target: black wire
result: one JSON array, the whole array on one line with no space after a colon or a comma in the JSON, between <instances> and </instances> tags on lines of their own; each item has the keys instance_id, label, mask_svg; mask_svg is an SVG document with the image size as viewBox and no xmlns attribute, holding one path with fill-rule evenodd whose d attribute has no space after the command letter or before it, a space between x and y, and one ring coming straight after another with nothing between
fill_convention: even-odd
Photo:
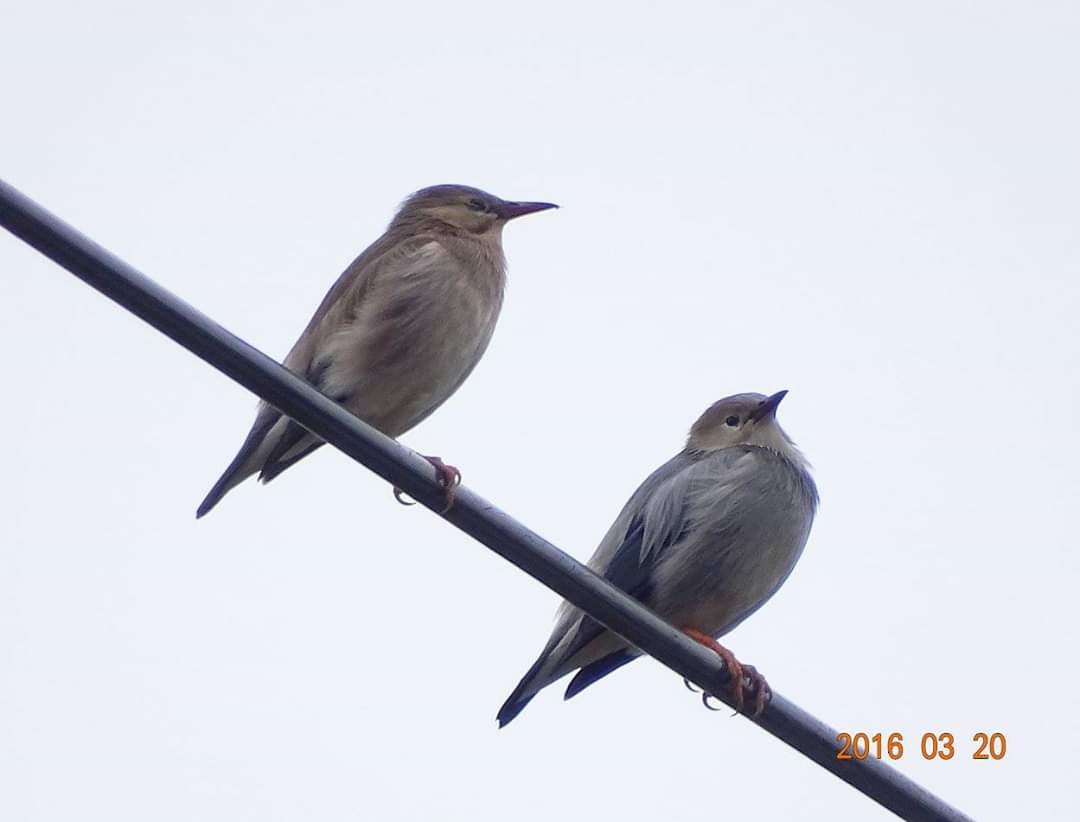
<instances>
[{"instance_id":1,"label":"black wire","mask_svg":"<svg viewBox=\"0 0 1080 822\"><path fill-rule=\"evenodd\" d=\"M379 433L272 360L89 239L4 182L0 180L0 223L10 232L315 433L437 513L443 509L445 497L431 466L417 454ZM459 488L453 508L441 516L591 615L599 621L688 680L715 694L727 694L727 675L719 658L566 554L467 488ZM964 815L881 760L875 758L838 760L837 732L775 692L763 713L752 721L894 813L909 820L966 820Z\"/></svg>"}]
</instances>

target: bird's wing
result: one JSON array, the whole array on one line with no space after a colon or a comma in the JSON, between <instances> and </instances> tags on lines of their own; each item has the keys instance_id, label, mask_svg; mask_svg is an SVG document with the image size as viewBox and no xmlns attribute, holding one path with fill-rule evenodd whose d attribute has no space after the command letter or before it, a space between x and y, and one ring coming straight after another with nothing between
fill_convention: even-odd
<instances>
[{"instance_id":1,"label":"bird's wing","mask_svg":"<svg viewBox=\"0 0 1080 822\"><path fill-rule=\"evenodd\" d=\"M624 508L590 561L589 566L621 589L644 601L649 601L648 588L652 570L666 551L676 544L708 513L711 519L724 516L723 509L732 489L744 480L756 463L755 449L734 447L699 456L681 454L664 464L645 481Z\"/></svg>"},{"instance_id":2,"label":"bird's wing","mask_svg":"<svg viewBox=\"0 0 1080 822\"><path fill-rule=\"evenodd\" d=\"M682 538L701 515L702 499L709 488L723 482L724 477L745 453L744 449L727 449L704 456L680 453L653 472L632 495L601 542L587 565L611 583L640 601L649 602L652 570L658 560ZM568 602L562 606L549 643L503 706L498 717L501 724L506 724L518 714L538 691L576 668L582 668L567 689L566 698L573 696L588 685L636 658L638 651L621 646L597 657L589 646L605 634L606 628Z\"/></svg>"},{"instance_id":3,"label":"bird's wing","mask_svg":"<svg viewBox=\"0 0 1080 822\"><path fill-rule=\"evenodd\" d=\"M326 331L340 323L340 318L350 313L361 300L375 270L377 261L393 250L396 243L388 234L384 234L349 264L323 298L304 330L284 360L284 364L296 373L303 373L311 364L311 354L317 349L319 341Z\"/></svg>"},{"instance_id":4,"label":"bird's wing","mask_svg":"<svg viewBox=\"0 0 1080 822\"><path fill-rule=\"evenodd\" d=\"M652 474L633 496L601 544L589 565L611 583L640 601L649 604L652 598L653 570L659 561L707 517L712 523L730 516L727 510L732 489L742 482L756 461L755 449L736 447L717 451L699 458L681 453ZM575 623L573 640L562 647L567 661L606 630L592 618L572 608Z\"/></svg>"},{"instance_id":5,"label":"bird's wing","mask_svg":"<svg viewBox=\"0 0 1080 822\"><path fill-rule=\"evenodd\" d=\"M422 234L400 239L384 235L348 266L324 298L302 334L284 360L284 364L296 373L317 371L325 375L325 365L317 362L332 337L343 328L359 320L364 308L373 301L382 301L389 295L403 290L409 279L436 269L449 259L449 254L435 236Z\"/></svg>"}]
</instances>

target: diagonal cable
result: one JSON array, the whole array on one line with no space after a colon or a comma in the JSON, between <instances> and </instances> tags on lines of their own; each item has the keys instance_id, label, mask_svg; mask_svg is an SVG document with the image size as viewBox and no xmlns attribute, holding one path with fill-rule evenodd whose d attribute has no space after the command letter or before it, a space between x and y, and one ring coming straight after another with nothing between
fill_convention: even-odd
<instances>
[{"instance_id":1,"label":"diagonal cable","mask_svg":"<svg viewBox=\"0 0 1080 822\"><path fill-rule=\"evenodd\" d=\"M431 465L411 450L376 431L291 372L56 217L0 179L0 223L19 238L313 432L435 512L442 510L446 498ZM601 623L688 680L715 694L727 695L728 676L719 658L547 541L469 489L459 487L453 509L439 515L592 616ZM775 692L763 713L752 721L889 810L908 820L965 820L969 818L886 763L875 758L838 760L837 731Z\"/></svg>"}]
</instances>

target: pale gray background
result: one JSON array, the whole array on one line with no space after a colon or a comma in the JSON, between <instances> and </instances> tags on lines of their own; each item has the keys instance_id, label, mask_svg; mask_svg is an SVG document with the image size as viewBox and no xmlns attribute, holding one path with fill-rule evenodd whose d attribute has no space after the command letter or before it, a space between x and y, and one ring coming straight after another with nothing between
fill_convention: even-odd
<instances>
[{"instance_id":1,"label":"pale gray background","mask_svg":"<svg viewBox=\"0 0 1080 822\"><path fill-rule=\"evenodd\" d=\"M557 200L564 209L524 219L505 232L512 274L505 311L487 358L447 406L403 440L461 465L468 484L575 555L585 559L639 479L680 447L685 429L708 403L731 392L792 390L781 419L815 464L824 504L801 565L778 597L728 640L796 702L844 730L903 731L909 745L901 769L981 819L1075 819L1080 675L1077 664L1077 357L1080 11L1076 2L614 4L601 10L583 3L275 4L4 3L0 9L0 175L263 350L282 357L337 273L377 235L406 193L431 182L468 182L507 197ZM7 235L1 237L4 467L0 480L0 817L17 820L884 818L866 799L743 720L705 712L672 672L642 660L566 705L547 691L507 730L495 731L494 713L546 638L557 597L422 509L397 507L384 483L328 448L266 488L244 485L200 523L193 509L235 451L252 418L252 396ZM916 750L924 730L955 732L958 758L925 763ZM972 733L1007 733L1005 761L972 762Z\"/></svg>"}]
</instances>

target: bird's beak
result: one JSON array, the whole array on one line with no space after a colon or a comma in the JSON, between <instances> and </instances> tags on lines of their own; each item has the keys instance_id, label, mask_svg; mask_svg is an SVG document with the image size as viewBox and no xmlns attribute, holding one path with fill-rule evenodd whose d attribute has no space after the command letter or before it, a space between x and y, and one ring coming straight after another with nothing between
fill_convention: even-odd
<instances>
[{"instance_id":1,"label":"bird's beak","mask_svg":"<svg viewBox=\"0 0 1080 822\"><path fill-rule=\"evenodd\" d=\"M786 390L782 390L766 398L755 410L750 413L749 418L755 422L765 418L774 416L777 408L788 392Z\"/></svg>"},{"instance_id":2,"label":"bird's beak","mask_svg":"<svg viewBox=\"0 0 1080 822\"><path fill-rule=\"evenodd\" d=\"M509 220L529 214L558 207L556 204L541 202L525 202L503 201L498 208L498 214L505 220Z\"/></svg>"}]
</instances>

